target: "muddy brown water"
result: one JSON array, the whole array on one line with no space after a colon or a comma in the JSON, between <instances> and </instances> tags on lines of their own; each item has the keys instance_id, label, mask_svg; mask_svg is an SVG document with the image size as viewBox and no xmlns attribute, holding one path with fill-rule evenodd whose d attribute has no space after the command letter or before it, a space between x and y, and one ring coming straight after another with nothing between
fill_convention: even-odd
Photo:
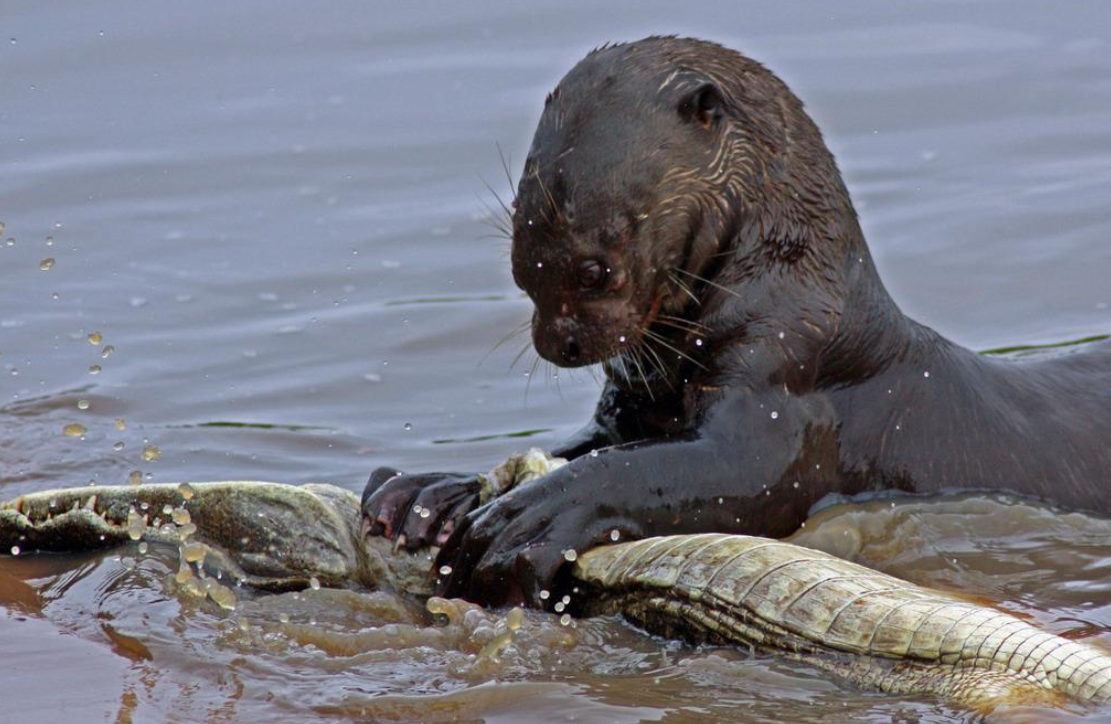
<instances>
[{"instance_id":1,"label":"muddy brown water","mask_svg":"<svg viewBox=\"0 0 1111 724\"><path fill-rule=\"evenodd\" d=\"M525 446L550 446L586 419L597 389L590 377L510 365L517 347L490 348L529 313L509 279L504 241L488 238L485 182L506 195L497 144L517 174L545 93L584 52L603 41L668 31L706 36L748 51L782 74L808 104L839 158L885 281L906 311L974 349L1051 343L1111 332L1111 14L1102 3L775 3L447 4L148 3L7 3L0 14L0 434L0 499L50 487L123 482L134 470L155 481L249 478L296 483L329 481L357 491L376 464L422 469L482 469ZM175 568L173 552L126 550L84 557L0 558L0 721L559 721L598 722L955 721L970 715L928 699L907 700L856 691L805 667L732 649L697 648L653 638L608 618L562 625L553 617L530 613L512 644L493 657L479 655L506 615L465 609L446 626L400 598L321 591L242 598L235 615L199 603L165 580ZM1063 634L1111 643L1111 526L1102 520L1009 502L966 500L852 506L808 525L806 539L914 581L984 597ZM1099 719L1110 714L1078 709L1063 713L1007 711L1008 721ZM144 460L145 445L158 446L160 459ZM79 438L62 433L72 423L87 429Z\"/></svg>"}]
</instances>

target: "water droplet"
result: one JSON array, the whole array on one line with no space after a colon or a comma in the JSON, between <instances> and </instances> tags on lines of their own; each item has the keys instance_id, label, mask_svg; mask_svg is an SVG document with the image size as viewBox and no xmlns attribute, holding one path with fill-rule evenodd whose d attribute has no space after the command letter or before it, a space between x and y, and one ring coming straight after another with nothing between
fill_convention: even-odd
<instances>
[{"instance_id":1,"label":"water droplet","mask_svg":"<svg viewBox=\"0 0 1111 724\"><path fill-rule=\"evenodd\" d=\"M52 269L55 264L55 258L46 258L41 261L39 267L41 271L48 271Z\"/></svg>"},{"instance_id":2,"label":"water droplet","mask_svg":"<svg viewBox=\"0 0 1111 724\"><path fill-rule=\"evenodd\" d=\"M785 338L785 332L781 331L778 334L778 338L781 340Z\"/></svg>"},{"instance_id":3,"label":"water droplet","mask_svg":"<svg viewBox=\"0 0 1111 724\"><path fill-rule=\"evenodd\" d=\"M125 443L123 441L119 441L121 442L118 442L113 445L113 449L118 452L118 451L122 451L125 447Z\"/></svg>"},{"instance_id":4,"label":"water droplet","mask_svg":"<svg viewBox=\"0 0 1111 724\"><path fill-rule=\"evenodd\" d=\"M289 615L285 613L280 613L278 617L279 621L284 624L289 623L290 619Z\"/></svg>"},{"instance_id":5,"label":"water droplet","mask_svg":"<svg viewBox=\"0 0 1111 724\"><path fill-rule=\"evenodd\" d=\"M771 419L775 420L778 419L779 413L776 411L772 411L770 414Z\"/></svg>"},{"instance_id":6,"label":"water droplet","mask_svg":"<svg viewBox=\"0 0 1111 724\"><path fill-rule=\"evenodd\" d=\"M172 509L171 513L171 517L174 523L180 526L183 526L191 523L191 516L188 510L182 507Z\"/></svg>"},{"instance_id":7,"label":"water droplet","mask_svg":"<svg viewBox=\"0 0 1111 724\"><path fill-rule=\"evenodd\" d=\"M111 345L106 345L103 349L101 353L102 358L108 358L115 353L115 347Z\"/></svg>"},{"instance_id":8,"label":"water droplet","mask_svg":"<svg viewBox=\"0 0 1111 724\"><path fill-rule=\"evenodd\" d=\"M49 246L53 246L54 244L54 239L51 235L46 238L46 245ZM0 228L0 233L2 233L2 228Z\"/></svg>"},{"instance_id":9,"label":"water droplet","mask_svg":"<svg viewBox=\"0 0 1111 724\"><path fill-rule=\"evenodd\" d=\"M193 577L192 569L183 560L178 571L175 575L175 581L180 584L183 584Z\"/></svg>"},{"instance_id":10,"label":"water droplet","mask_svg":"<svg viewBox=\"0 0 1111 724\"><path fill-rule=\"evenodd\" d=\"M430 517L431 513L430 509L424 508L419 512L419 516L423 519Z\"/></svg>"},{"instance_id":11,"label":"water droplet","mask_svg":"<svg viewBox=\"0 0 1111 724\"><path fill-rule=\"evenodd\" d=\"M126 527L127 532L132 541L137 541L141 538L146 527L146 522L145 517L136 512L134 508L131 508L128 513L128 517Z\"/></svg>"},{"instance_id":12,"label":"water droplet","mask_svg":"<svg viewBox=\"0 0 1111 724\"><path fill-rule=\"evenodd\" d=\"M541 590L539 594L540 599L543 600L547 600L550 596L550 595L549 591L545 590Z\"/></svg>"},{"instance_id":13,"label":"water droplet","mask_svg":"<svg viewBox=\"0 0 1111 724\"><path fill-rule=\"evenodd\" d=\"M100 344L103 340L102 335L98 331L94 331L87 335L87 339L89 343L95 346Z\"/></svg>"},{"instance_id":14,"label":"water droplet","mask_svg":"<svg viewBox=\"0 0 1111 724\"><path fill-rule=\"evenodd\" d=\"M452 567L448 565L444 565L439 568L439 574L444 577L449 576L452 572Z\"/></svg>"},{"instance_id":15,"label":"water droplet","mask_svg":"<svg viewBox=\"0 0 1111 724\"><path fill-rule=\"evenodd\" d=\"M78 409L83 410L87 410L90 405L89 401L84 399L80 399L82 400L78 400L77 405Z\"/></svg>"},{"instance_id":16,"label":"water droplet","mask_svg":"<svg viewBox=\"0 0 1111 724\"><path fill-rule=\"evenodd\" d=\"M794 489L798 489L800 486L800 482L798 481L794 481L793 486Z\"/></svg>"},{"instance_id":17,"label":"water droplet","mask_svg":"<svg viewBox=\"0 0 1111 724\"><path fill-rule=\"evenodd\" d=\"M142 475L141 471L135 470L130 473L128 477L128 481L130 485L137 486L142 483Z\"/></svg>"},{"instance_id":18,"label":"water droplet","mask_svg":"<svg viewBox=\"0 0 1111 724\"><path fill-rule=\"evenodd\" d=\"M577 560L577 552L573 549L569 549L563 552L563 557L569 562L573 562Z\"/></svg>"},{"instance_id":19,"label":"water droplet","mask_svg":"<svg viewBox=\"0 0 1111 724\"><path fill-rule=\"evenodd\" d=\"M187 501L194 497L194 489L187 483L182 483L178 486L178 490L182 497Z\"/></svg>"},{"instance_id":20,"label":"water droplet","mask_svg":"<svg viewBox=\"0 0 1111 724\"><path fill-rule=\"evenodd\" d=\"M695 338L695 345L701 347L703 344L703 340L699 338Z\"/></svg>"},{"instance_id":21,"label":"water droplet","mask_svg":"<svg viewBox=\"0 0 1111 724\"><path fill-rule=\"evenodd\" d=\"M207 593L210 599L223 609L228 610L235 610L236 606L236 598L233 592L228 587L211 580L207 582L212 585L206 585Z\"/></svg>"},{"instance_id":22,"label":"water droplet","mask_svg":"<svg viewBox=\"0 0 1111 724\"><path fill-rule=\"evenodd\" d=\"M619 342L621 343L625 343L626 341L626 337L623 335L622 334L619 338Z\"/></svg>"},{"instance_id":23,"label":"water droplet","mask_svg":"<svg viewBox=\"0 0 1111 724\"><path fill-rule=\"evenodd\" d=\"M320 581L315 577L311 577L309 583L310 587L315 591L320 590L321 586Z\"/></svg>"},{"instance_id":24,"label":"water droplet","mask_svg":"<svg viewBox=\"0 0 1111 724\"><path fill-rule=\"evenodd\" d=\"M70 423L64 427L63 431L66 436L75 437L83 436L86 432L86 428L82 425L78 423Z\"/></svg>"},{"instance_id":25,"label":"water droplet","mask_svg":"<svg viewBox=\"0 0 1111 724\"><path fill-rule=\"evenodd\" d=\"M145 542L141 542L138 547L138 552L141 554L145 554L148 552L149 548L148 544Z\"/></svg>"},{"instance_id":26,"label":"water droplet","mask_svg":"<svg viewBox=\"0 0 1111 724\"><path fill-rule=\"evenodd\" d=\"M117 430L120 431L126 431L126 424L124 419L120 418L116 418L114 423Z\"/></svg>"},{"instance_id":27,"label":"water droplet","mask_svg":"<svg viewBox=\"0 0 1111 724\"><path fill-rule=\"evenodd\" d=\"M93 375L99 374L102 369L100 365L94 365L89 366L89 373Z\"/></svg>"},{"instance_id":28,"label":"water droplet","mask_svg":"<svg viewBox=\"0 0 1111 724\"><path fill-rule=\"evenodd\" d=\"M571 618L570 614L564 613L560 618L560 624L564 626L568 626L571 622Z\"/></svg>"},{"instance_id":29,"label":"water droplet","mask_svg":"<svg viewBox=\"0 0 1111 724\"><path fill-rule=\"evenodd\" d=\"M408 422L406 422L403 427L405 428L403 429L410 432L413 428L412 424Z\"/></svg>"},{"instance_id":30,"label":"water droplet","mask_svg":"<svg viewBox=\"0 0 1111 724\"><path fill-rule=\"evenodd\" d=\"M154 462L160 459L162 454L160 449L156 446L152 445L148 445L143 450L141 454L142 459L147 462Z\"/></svg>"},{"instance_id":31,"label":"water droplet","mask_svg":"<svg viewBox=\"0 0 1111 724\"><path fill-rule=\"evenodd\" d=\"M593 449L589 452L589 456L593 458L597 458L599 456L599 452L597 449Z\"/></svg>"},{"instance_id":32,"label":"water droplet","mask_svg":"<svg viewBox=\"0 0 1111 724\"><path fill-rule=\"evenodd\" d=\"M615 542L619 541L620 537L620 533L617 529L613 529L610 533L610 539Z\"/></svg>"},{"instance_id":33,"label":"water droplet","mask_svg":"<svg viewBox=\"0 0 1111 724\"><path fill-rule=\"evenodd\" d=\"M207 545L197 542L186 543L182 550L182 555L187 562L202 562L207 552Z\"/></svg>"},{"instance_id":34,"label":"water droplet","mask_svg":"<svg viewBox=\"0 0 1111 724\"><path fill-rule=\"evenodd\" d=\"M525 613L523 609L518 607L515 607L508 612L506 619L506 626L509 631L516 631L520 629L524 621Z\"/></svg>"},{"instance_id":35,"label":"water droplet","mask_svg":"<svg viewBox=\"0 0 1111 724\"><path fill-rule=\"evenodd\" d=\"M11 550L11 555L14 556L19 556L21 551L20 547L17 545L13 545L10 550Z\"/></svg>"},{"instance_id":36,"label":"water droplet","mask_svg":"<svg viewBox=\"0 0 1111 724\"><path fill-rule=\"evenodd\" d=\"M565 608L565 604L561 601L555 603L554 608L555 613L562 613Z\"/></svg>"}]
</instances>

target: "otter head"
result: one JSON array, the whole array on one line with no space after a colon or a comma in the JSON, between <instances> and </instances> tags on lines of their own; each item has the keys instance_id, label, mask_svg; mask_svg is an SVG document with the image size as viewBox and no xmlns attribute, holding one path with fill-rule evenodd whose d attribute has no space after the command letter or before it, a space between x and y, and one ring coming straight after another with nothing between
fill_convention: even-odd
<instances>
[{"instance_id":1,"label":"otter head","mask_svg":"<svg viewBox=\"0 0 1111 724\"><path fill-rule=\"evenodd\" d=\"M702 313L695 295L715 287L727 251L735 266L751 267L757 257L786 258L817 242L809 236L831 230L829 204L848 197L818 131L786 86L758 63L713 43L682 38L649 38L636 43L606 47L591 53L571 70L548 97L517 190L512 252L514 280L534 301L533 342L541 357L564 367L608 361L648 338L658 340L674 358L700 327L692 319Z\"/></svg>"}]
</instances>

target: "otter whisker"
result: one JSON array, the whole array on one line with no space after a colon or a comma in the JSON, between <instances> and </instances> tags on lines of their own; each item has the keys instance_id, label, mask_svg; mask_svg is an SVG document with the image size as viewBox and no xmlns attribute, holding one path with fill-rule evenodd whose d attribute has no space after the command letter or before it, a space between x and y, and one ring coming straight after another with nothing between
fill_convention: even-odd
<instances>
[{"instance_id":1,"label":"otter whisker","mask_svg":"<svg viewBox=\"0 0 1111 724\"><path fill-rule=\"evenodd\" d=\"M672 321L676 323L684 324L693 328L704 330L708 329L705 325L697 321L673 315L663 314L657 315L657 319L662 319Z\"/></svg>"},{"instance_id":2,"label":"otter whisker","mask_svg":"<svg viewBox=\"0 0 1111 724\"><path fill-rule=\"evenodd\" d=\"M696 323L683 323L687 321L675 318L665 318L661 315L656 317L653 324L657 324L688 333L701 334L708 334L708 330L703 326Z\"/></svg>"},{"instance_id":3,"label":"otter whisker","mask_svg":"<svg viewBox=\"0 0 1111 724\"><path fill-rule=\"evenodd\" d=\"M655 342L662 345L676 354L680 357L694 364L703 370L707 369L706 367L668 342L665 338L658 334L646 329L643 334L647 337L650 338Z\"/></svg>"},{"instance_id":4,"label":"otter whisker","mask_svg":"<svg viewBox=\"0 0 1111 724\"><path fill-rule=\"evenodd\" d=\"M482 205L486 212L486 216L482 219L482 223L496 231L496 238L512 240L512 215L505 206L501 199L491 187L483 181L487 188L501 206L501 211L492 207L487 200L476 194L476 197Z\"/></svg>"},{"instance_id":5,"label":"otter whisker","mask_svg":"<svg viewBox=\"0 0 1111 724\"><path fill-rule=\"evenodd\" d=\"M741 295L735 291L713 281L700 276L689 271L677 268L675 271L686 275L698 281L705 283L737 298L741 298Z\"/></svg>"},{"instance_id":6,"label":"otter whisker","mask_svg":"<svg viewBox=\"0 0 1111 724\"><path fill-rule=\"evenodd\" d=\"M530 319L525 321L501 337L481 359L479 365L483 364L489 357L492 354L502 346L516 337L529 330L531 323ZM514 364L528 348L531 343L526 343L524 350L521 351L514 360Z\"/></svg>"},{"instance_id":7,"label":"otter whisker","mask_svg":"<svg viewBox=\"0 0 1111 724\"><path fill-rule=\"evenodd\" d=\"M630 374L628 366L628 362L626 358L623 353L614 358L621 363L621 375L626 378L630 378Z\"/></svg>"},{"instance_id":8,"label":"otter whisker","mask_svg":"<svg viewBox=\"0 0 1111 724\"><path fill-rule=\"evenodd\" d=\"M541 357L537 354L529 370L527 378L524 396L525 404L527 405L529 393L532 381L535 376L536 371L541 361Z\"/></svg>"},{"instance_id":9,"label":"otter whisker","mask_svg":"<svg viewBox=\"0 0 1111 724\"><path fill-rule=\"evenodd\" d=\"M563 397L561 388L559 375L557 366L546 360L544 366L545 384L546 388L551 384L551 380L554 380L557 394L563 402Z\"/></svg>"},{"instance_id":10,"label":"otter whisker","mask_svg":"<svg viewBox=\"0 0 1111 724\"><path fill-rule=\"evenodd\" d=\"M597 386L602 387L602 380L599 378L598 373L599 365L591 365L585 368L592 379Z\"/></svg>"},{"instance_id":11,"label":"otter whisker","mask_svg":"<svg viewBox=\"0 0 1111 724\"><path fill-rule=\"evenodd\" d=\"M639 351L636 346L634 346L629 348L632 355L632 361L645 388L650 400L654 401L655 399L643 367L639 358Z\"/></svg>"},{"instance_id":12,"label":"otter whisker","mask_svg":"<svg viewBox=\"0 0 1111 724\"><path fill-rule=\"evenodd\" d=\"M481 220L481 223L492 229L496 233L484 234L478 237L481 240L494 239L500 242L512 241L512 233L510 229L502 223L495 220L492 217L488 216Z\"/></svg>"},{"instance_id":13,"label":"otter whisker","mask_svg":"<svg viewBox=\"0 0 1111 724\"><path fill-rule=\"evenodd\" d=\"M659 375L665 382L670 390L674 392L675 389L672 383L670 376L667 372L666 366L659 354L652 346L649 340L645 339L641 343L642 348L652 356L647 358Z\"/></svg>"},{"instance_id":14,"label":"otter whisker","mask_svg":"<svg viewBox=\"0 0 1111 724\"><path fill-rule=\"evenodd\" d=\"M507 218L511 220L513 216L513 212L503 200L496 190L483 178L479 175L479 179L488 191L492 194Z\"/></svg>"},{"instance_id":15,"label":"otter whisker","mask_svg":"<svg viewBox=\"0 0 1111 724\"><path fill-rule=\"evenodd\" d=\"M514 358L510 364L510 369L512 370L526 353L532 349L531 339L530 341L526 342L520 351L516 354Z\"/></svg>"},{"instance_id":16,"label":"otter whisker","mask_svg":"<svg viewBox=\"0 0 1111 724\"><path fill-rule=\"evenodd\" d=\"M503 151L499 143L495 143L501 164L513 196L513 202L516 203L517 199L516 187L514 183L510 169L511 161Z\"/></svg>"},{"instance_id":17,"label":"otter whisker","mask_svg":"<svg viewBox=\"0 0 1111 724\"><path fill-rule=\"evenodd\" d=\"M481 220L484 225L493 230L494 233L484 234L478 237L481 240L494 239L501 243L512 241L512 232L508 226L488 215ZM493 212L488 209L488 214Z\"/></svg>"},{"instance_id":18,"label":"otter whisker","mask_svg":"<svg viewBox=\"0 0 1111 724\"><path fill-rule=\"evenodd\" d=\"M539 166L537 166L533 175L547 200L552 216L549 219L546 213L545 217L547 221L553 223L562 221L562 216L554 197L548 189L540 175Z\"/></svg>"},{"instance_id":19,"label":"otter whisker","mask_svg":"<svg viewBox=\"0 0 1111 724\"><path fill-rule=\"evenodd\" d=\"M696 305L701 306L701 302L695 294L686 283L674 274L674 270L673 272L669 272L669 280L673 282L678 288L681 291L687 295Z\"/></svg>"}]
</instances>

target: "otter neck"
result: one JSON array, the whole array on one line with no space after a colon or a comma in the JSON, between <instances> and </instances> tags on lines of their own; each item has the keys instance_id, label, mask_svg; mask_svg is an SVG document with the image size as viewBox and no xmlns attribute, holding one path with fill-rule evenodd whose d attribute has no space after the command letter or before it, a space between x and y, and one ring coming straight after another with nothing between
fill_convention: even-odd
<instances>
[{"instance_id":1,"label":"otter neck","mask_svg":"<svg viewBox=\"0 0 1111 724\"><path fill-rule=\"evenodd\" d=\"M857 230L845 256L842 268L846 290L838 323L820 353L816 383L817 387L835 387L879 374L893 364L910 359L928 358L936 353L942 338L905 315L891 297L881 279L861 232Z\"/></svg>"}]
</instances>

